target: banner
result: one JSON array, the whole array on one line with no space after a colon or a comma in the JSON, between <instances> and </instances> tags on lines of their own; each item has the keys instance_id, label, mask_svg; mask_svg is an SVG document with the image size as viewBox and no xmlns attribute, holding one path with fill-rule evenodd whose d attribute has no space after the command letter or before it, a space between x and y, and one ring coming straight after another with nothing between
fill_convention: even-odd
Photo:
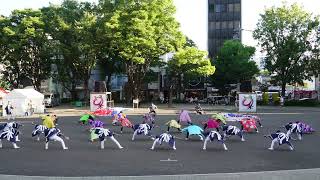
<instances>
[{"instance_id":1,"label":"banner","mask_svg":"<svg viewBox=\"0 0 320 180\"><path fill-rule=\"evenodd\" d=\"M257 98L256 94L248 93L240 93L239 96L239 112L256 112Z\"/></svg>"},{"instance_id":2,"label":"banner","mask_svg":"<svg viewBox=\"0 0 320 180\"><path fill-rule=\"evenodd\" d=\"M107 107L107 100L106 93L93 93L91 94L90 95L90 111L95 111L99 109L106 109Z\"/></svg>"}]
</instances>

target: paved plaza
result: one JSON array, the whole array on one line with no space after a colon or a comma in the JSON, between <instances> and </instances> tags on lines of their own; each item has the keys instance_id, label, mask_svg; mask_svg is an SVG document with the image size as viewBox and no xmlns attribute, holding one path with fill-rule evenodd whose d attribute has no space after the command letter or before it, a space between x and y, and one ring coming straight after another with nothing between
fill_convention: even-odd
<instances>
[{"instance_id":1,"label":"paved plaza","mask_svg":"<svg viewBox=\"0 0 320 180\"><path fill-rule=\"evenodd\" d=\"M275 108L260 110L263 126L258 134L245 134L246 142L241 142L239 138L233 137L225 141L229 151L224 151L219 143L210 143L206 151L202 150L203 142L197 137L192 137L189 141L184 140L184 135L173 129L174 135L178 137L176 144L177 150L171 150L165 143L153 151L149 149L153 141L144 136L138 136L135 141L131 141L132 129L125 129L122 135L115 136L124 148L120 150L108 139L103 150L99 149L99 142L92 143L88 141L89 136L88 127L77 125L79 117L75 116L61 117L58 126L70 139L65 141L70 150L63 151L59 142L51 142L48 150L44 150L44 137L39 143L31 137L33 126L30 122L40 122L39 118L17 119L25 125L21 128L22 135L18 144L22 149L12 149L12 145L7 142L3 141L4 146L0 151L1 157L0 174L43 176L116 176L157 175L190 174L199 174L231 172L242 172L318 168L320 167L320 160L319 151L320 147L319 134L305 135L302 141L293 141L295 151L289 151L286 145L272 152L267 149L271 141L262 136L273 132L289 121L302 120L311 125L317 130L320 125L318 109L314 109L284 108L286 109ZM165 121L176 118L175 114L169 115L158 115L155 123L159 126L153 130L154 135L166 131ZM120 127L111 125L111 117L100 118L106 123L106 127L119 134ZM192 114L191 118L195 124L200 124L200 121L208 119L209 115L198 115ZM142 115L129 115L128 118L135 123L140 123L142 119ZM239 126L235 121L229 124L235 124Z\"/></svg>"}]
</instances>

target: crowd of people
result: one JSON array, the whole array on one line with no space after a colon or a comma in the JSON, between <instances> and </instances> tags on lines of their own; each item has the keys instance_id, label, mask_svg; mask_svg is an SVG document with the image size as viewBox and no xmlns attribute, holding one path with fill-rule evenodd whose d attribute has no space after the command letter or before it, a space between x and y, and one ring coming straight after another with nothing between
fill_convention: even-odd
<instances>
[{"instance_id":1,"label":"crowd of people","mask_svg":"<svg viewBox=\"0 0 320 180\"><path fill-rule=\"evenodd\" d=\"M171 134L172 128L184 134L185 134L185 140L189 140L190 136L197 136L203 143L202 149L206 151L208 142L215 141L219 142L222 146L224 150L228 150L226 143L229 137L234 136L239 137L240 141L245 141L245 132L252 132L259 133L258 128L262 127L260 120L257 116L243 115L236 116L241 118L239 121L239 127L228 124L228 117L223 113L215 113L207 120L198 125L193 123L188 111L183 108L178 114L177 119L170 120L165 124L167 127L167 131L157 134L153 133L153 129L156 128L157 106L152 104L149 109L148 113L144 114L141 123L133 124L128 118L128 116L121 111L117 112L112 112L112 125L120 127L120 133L126 128L132 129L132 136L131 140L133 141L140 135L146 136L153 140L153 143L150 149L154 150L157 144L160 145L166 142L172 149L177 150L176 139L182 139ZM32 137L35 137L38 142L42 133L45 137L45 149L49 149L49 142L60 142L63 150L68 149L63 139L69 139L69 137L63 134L58 127L58 117L55 115L46 115L41 117L42 123L34 124L34 129L31 133ZM114 136L118 134L105 127L105 123L100 120L90 113L87 113L80 118L79 123L88 128L88 136L90 141L100 141L100 148L104 149L104 144L107 138L109 139L120 149L124 148ZM315 130L309 125L299 121L295 122L291 122L283 126L287 130L283 132L277 129L274 133L264 136L271 139L269 150L273 150L276 143L280 145L287 144L290 150L294 149L291 140L296 140L291 136L293 135L297 136L298 140L302 140L302 135L305 133L311 133ZM19 129L22 125L9 119L9 121L0 125L0 148L2 148L1 140L6 140L12 143L13 148L20 148L17 144L19 141ZM10 107L8 113L10 116Z\"/></svg>"}]
</instances>

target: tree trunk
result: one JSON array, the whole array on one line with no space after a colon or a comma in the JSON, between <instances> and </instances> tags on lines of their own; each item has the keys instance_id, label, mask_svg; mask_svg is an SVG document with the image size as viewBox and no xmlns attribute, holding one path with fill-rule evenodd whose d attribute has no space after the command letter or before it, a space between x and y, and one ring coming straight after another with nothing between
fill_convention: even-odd
<instances>
[{"instance_id":1,"label":"tree trunk","mask_svg":"<svg viewBox=\"0 0 320 180\"><path fill-rule=\"evenodd\" d=\"M111 92L111 78L112 74L110 73L108 73L107 78L106 87L107 85L107 91L110 92Z\"/></svg>"},{"instance_id":2,"label":"tree trunk","mask_svg":"<svg viewBox=\"0 0 320 180\"><path fill-rule=\"evenodd\" d=\"M169 95L168 100L168 107L171 108L172 107L173 97L172 99L173 94L172 96L173 92L172 94L173 89L173 85L170 84L169 89L169 93L168 97Z\"/></svg>"},{"instance_id":3,"label":"tree trunk","mask_svg":"<svg viewBox=\"0 0 320 180\"><path fill-rule=\"evenodd\" d=\"M284 99L285 95L286 87L286 82L284 81L282 81L281 88L281 95Z\"/></svg>"},{"instance_id":4,"label":"tree trunk","mask_svg":"<svg viewBox=\"0 0 320 180\"><path fill-rule=\"evenodd\" d=\"M72 83L71 87L72 86L70 91L71 95L71 97L73 101L78 100L78 98L76 88L76 84L75 83Z\"/></svg>"},{"instance_id":5,"label":"tree trunk","mask_svg":"<svg viewBox=\"0 0 320 180\"><path fill-rule=\"evenodd\" d=\"M89 79L87 78L84 82L84 99L85 101L89 100L89 94L88 83Z\"/></svg>"}]
</instances>

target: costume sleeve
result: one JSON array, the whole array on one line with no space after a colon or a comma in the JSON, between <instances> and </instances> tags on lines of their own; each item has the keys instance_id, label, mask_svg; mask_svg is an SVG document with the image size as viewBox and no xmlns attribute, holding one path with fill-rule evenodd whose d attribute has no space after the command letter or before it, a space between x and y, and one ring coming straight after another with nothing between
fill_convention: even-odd
<instances>
[{"instance_id":1,"label":"costume sleeve","mask_svg":"<svg viewBox=\"0 0 320 180\"><path fill-rule=\"evenodd\" d=\"M180 131L184 132L188 131L188 127L184 128Z\"/></svg>"}]
</instances>

